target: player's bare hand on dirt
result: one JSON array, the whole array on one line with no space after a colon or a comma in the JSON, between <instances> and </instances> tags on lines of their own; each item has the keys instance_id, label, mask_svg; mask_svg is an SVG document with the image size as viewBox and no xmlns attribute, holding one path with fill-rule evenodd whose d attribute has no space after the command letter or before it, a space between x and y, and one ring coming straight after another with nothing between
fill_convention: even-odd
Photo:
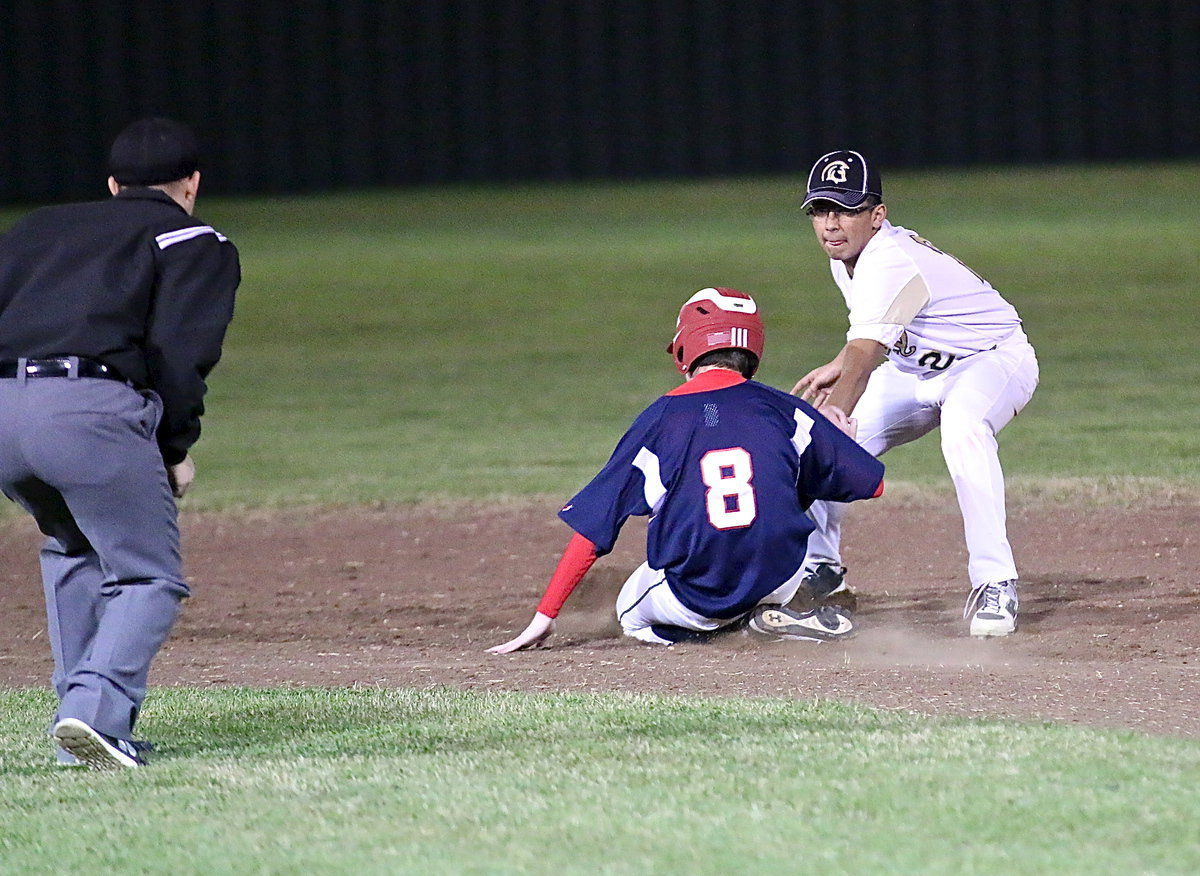
<instances>
[{"instance_id":1,"label":"player's bare hand on dirt","mask_svg":"<svg viewBox=\"0 0 1200 876\"><path fill-rule=\"evenodd\" d=\"M821 408L821 413L832 423L844 433L852 439L856 439L857 435L857 419L849 417L837 406L829 405Z\"/></svg>"},{"instance_id":2,"label":"player's bare hand on dirt","mask_svg":"<svg viewBox=\"0 0 1200 876\"><path fill-rule=\"evenodd\" d=\"M818 407L828 398L829 392L841 374L841 367L839 362L834 361L814 369L800 379L792 389L791 393Z\"/></svg>"},{"instance_id":3,"label":"player's bare hand on dirt","mask_svg":"<svg viewBox=\"0 0 1200 876\"><path fill-rule=\"evenodd\" d=\"M503 654L515 651L539 647L553 634L555 626L555 620L544 614L538 612L523 632L508 642L487 649L487 653Z\"/></svg>"}]
</instances>

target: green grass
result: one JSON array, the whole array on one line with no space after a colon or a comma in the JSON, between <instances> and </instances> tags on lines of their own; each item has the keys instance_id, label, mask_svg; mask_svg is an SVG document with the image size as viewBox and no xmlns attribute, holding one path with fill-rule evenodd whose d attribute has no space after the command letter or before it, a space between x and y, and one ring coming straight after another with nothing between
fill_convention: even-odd
<instances>
[{"instance_id":1,"label":"green grass","mask_svg":"<svg viewBox=\"0 0 1200 876\"><path fill-rule=\"evenodd\" d=\"M209 690L159 689L150 700L140 729L163 744L153 769L114 775L53 768L43 730L50 697L39 691L0 691L0 732L20 744L0 751L0 868L7 872L351 873L794 873L807 868L833 873L1194 873L1200 864L1194 817L1200 805L1200 749L1194 741L1143 738L1130 733L970 720L933 720L833 703L615 695L491 694L445 690Z\"/></svg>"},{"instance_id":2,"label":"green grass","mask_svg":"<svg viewBox=\"0 0 1200 876\"><path fill-rule=\"evenodd\" d=\"M201 474L187 504L195 509L540 495L569 496L598 469L634 415L677 380L664 351L679 303L704 284L730 285L753 293L764 306L769 334L761 380L783 388L841 347L846 310L798 204L799 178L434 188L308 197L202 200L200 214L232 236L243 254L244 280L224 359L212 377L204 436L195 451ZM1052 477L1089 485L1100 477L1199 486L1200 362L1191 349L1200 268L1194 218L1178 205L1178 191L1200 191L1200 164L890 174L887 184L893 219L924 234L992 280L1019 308L1042 361L1042 384L1032 403L1001 437L1002 457L1017 489ZM893 452L888 481L930 486L947 481L935 438Z\"/></svg>"},{"instance_id":3,"label":"green grass","mask_svg":"<svg viewBox=\"0 0 1200 876\"><path fill-rule=\"evenodd\" d=\"M164 744L153 769L108 776L51 768L44 730L52 699L44 691L0 690L0 872L361 873L795 873L809 866L826 872L973 873L1198 872L1200 865L1194 814L1200 807L1200 751L1194 741L1045 725L928 719L825 702L366 690L156 689L138 730ZM769 325L763 381L784 388L839 349L847 314L798 206L799 178L722 181L438 188L286 199L202 200L199 212L239 243L245 278L224 358L211 382L192 510L570 495L597 470L635 413L677 381L664 352L679 304L697 287L728 284L756 295ZM1200 365L1190 348L1200 267L1194 220L1178 193L1200 190L1200 164L889 174L892 219L922 233L991 279L1020 309L1042 364L1042 385L1030 406L1000 438L1013 492L1040 501L1131 502L1200 491ZM890 494L949 492L935 438L888 455Z\"/></svg>"}]
</instances>

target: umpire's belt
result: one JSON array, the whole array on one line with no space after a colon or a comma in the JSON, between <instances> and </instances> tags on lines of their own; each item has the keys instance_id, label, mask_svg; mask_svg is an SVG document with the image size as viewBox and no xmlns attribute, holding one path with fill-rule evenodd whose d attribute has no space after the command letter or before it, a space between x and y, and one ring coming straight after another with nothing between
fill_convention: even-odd
<instances>
[{"instance_id":1,"label":"umpire's belt","mask_svg":"<svg viewBox=\"0 0 1200 876\"><path fill-rule=\"evenodd\" d=\"M19 377L21 364L26 378L53 377L69 377L100 378L130 383L121 373L111 366L89 359L77 357L55 357L46 358L0 361L0 379ZM73 363L78 363L73 370Z\"/></svg>"}]
</instances>

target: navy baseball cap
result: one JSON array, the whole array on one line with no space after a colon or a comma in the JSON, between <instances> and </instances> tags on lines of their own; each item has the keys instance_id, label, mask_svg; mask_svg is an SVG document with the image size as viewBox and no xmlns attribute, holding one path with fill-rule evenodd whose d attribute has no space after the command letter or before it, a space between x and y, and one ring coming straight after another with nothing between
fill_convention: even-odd
<instances>
[{"instance_id":1,"label":"navy baseball cap","mask_svg":"<svg viewBox=\"0 0 1200 876\"><path fill-rule=\"evenodd\" d=\"M882 183L878 172L859 151L839 150L827 154L818 159L809 174L808 189L801 209L805 209L815 200L828 200L850 209L858 208L872 194L882 201Z\"/></svg>"},{"instance_id":2,"label":"navy baseball cap","mask_svg":"<svg viewBox=\"0 0 1200 876\"><path fill-rule=\"evenodd\" d=\"M175 181L188 177L199 168L198 145L195 135L188 126L168 118L154 117L134 121L121 131L113 141L109 159L109 173L120 185L155 185Z\"/></svg>"}]
</instances>

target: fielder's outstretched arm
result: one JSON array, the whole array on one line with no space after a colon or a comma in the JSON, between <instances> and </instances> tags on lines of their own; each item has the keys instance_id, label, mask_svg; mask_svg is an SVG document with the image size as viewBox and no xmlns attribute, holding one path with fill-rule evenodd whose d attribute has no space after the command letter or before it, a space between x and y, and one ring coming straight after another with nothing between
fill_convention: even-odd
<instances>
[{"instance_id":1,"label":"fielder's outstretched arm","mask_svg":"<svg viewBox=\"0 0 1200 876\"><path fill-rule=\"evenodd\" d=\"M533 619L522 633L509 641L487 649L489 653L501 654L541 646L554 632L556 617L568 597L597 559L595 544L576 532L566 548L539 604Z\"/></svg>"},{"instance_id":2,"label":"fielder's outstretched arm","mask_svg":"<svg viewBox=\"0 0 1200 876\"><path fill-rule=\"evenodd\" d=\"M797 383L792 392L822 411L827 405L837 407L848 415L852 413L865 388L870 375L882 361L887 349L877 341L866 339L854 339L847 343L834 360L808 373Z\"/></svg>"}]
</instances>

